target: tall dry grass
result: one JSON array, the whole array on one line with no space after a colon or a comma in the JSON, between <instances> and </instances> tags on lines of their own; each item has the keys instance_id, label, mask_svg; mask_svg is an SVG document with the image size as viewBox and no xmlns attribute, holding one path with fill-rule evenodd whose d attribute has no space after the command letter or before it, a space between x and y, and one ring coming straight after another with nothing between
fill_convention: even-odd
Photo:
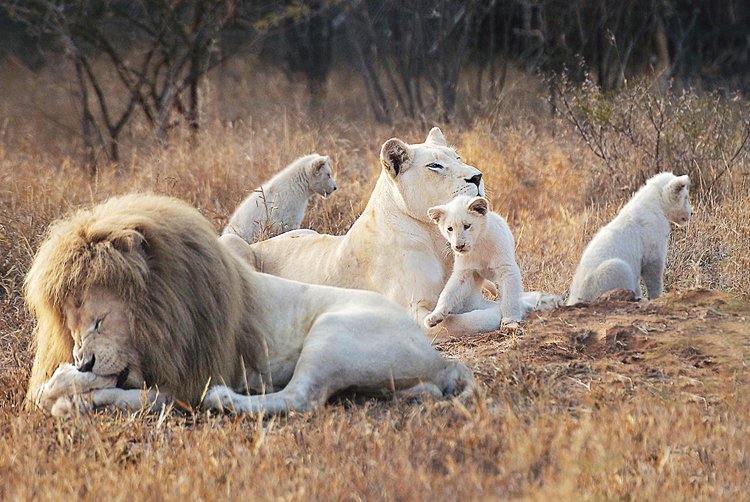
<instances>
[{"instance_id":1,"label":"tall dry grass","mask_svg":"<svg viewBox=\"0 0 750 502\"><path fill-rule=\"evenodd\" d=\"M546 344L523 350L546 331L537 323L519 340L481 339L444 347L446 354L466 360L483 383L484 397L471 404L341 400L316 413L274 419L215 417L204 414L153 416L108 414L65 421L20 411L31 360L31 320L21 301L22 280L49 223L75 208L130 191L149 191L176 196L193 203L219 228L248 191L299 155L315 151L331 156L340 188L330 200L314 200L303 225L336 235L346 231L363 208L379 172L379 145L394 135L411 142L422 141L432 123L427 117L386 126L371 121L353 75L339 73L330 84L323 113L309 115L303 87L277 74L251 71L239 65L214 76L205 90L205 126L196 139L176 131L165 148L152 143L143 125L135 124L125 134L122 167L103 165L94 179L80 169L73 102L52 71L31 75L16 66L0 73L0 175L0 490L2 500L78 498L214 499L219 497L277 499L404 499L559 498L564 500L725 498L742 499L748 495L748 426L747 357L714 373L697 373L686 361L656 359L625 380L612 382L620 361L593 361L583 354L564 361L547 358ZM638 179L644 156L636 147L621 147L616 188L602 178L605 167L569 121L549 115L544 84L519 74L511 78L500 100L481 107L464 103L459 124L439 124L465 160L483 171L492 207L507 217L517 241L517 256L527 288L564 294L584 245L638 186L622 182ZM703 193L693 197L698 216L686 229L672 232L665 290L708 287L746 298L750 293L748 161L744 155L735 159L733 186L722 187L720 197ZM695 381L689 393L678 374ZM668 377L658 377L662 364L671 365ZM696 403L685 395L710 396ZM682 174L684 165L667 166Z\"/></svg>"}]
</instances>

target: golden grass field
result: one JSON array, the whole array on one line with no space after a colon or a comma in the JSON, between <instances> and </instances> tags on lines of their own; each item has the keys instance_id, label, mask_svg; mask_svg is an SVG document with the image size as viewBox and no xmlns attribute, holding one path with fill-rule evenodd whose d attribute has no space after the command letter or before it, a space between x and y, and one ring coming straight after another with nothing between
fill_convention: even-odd
<instances>
[{"instance_id":1,"label":"golden grass field","mask_svg":"<svg viewBox=\"0 0 750 502\"><path fill-rule=\"evenodd\" d=\"M126 133L122 167L103 166L94 178L81 170L72 100L50 72L32 75L14 66L0 76L0 196L0 500L76 498L84 500L271 499L290 500L443 499L625 500L747 499L750 492L750 226L750 161L742 154L714 190L693 195L696 217L687 228L673 231L665 281L666 297L654 302L627 303L614 300L532 316L518 335L491 334L442 342L438 349L469 364L482 384L482 394L470 403L340 399L313 413L274 418L217 416L202 412L153 415L106 413L64 420L22 411L22 402L30 369L32 321L20 297L23 278L50 222L74 209L128 191L149 191L177 196L197 206L219 229L247 192L297 156L315 151L332 157L339 187L333 198L314 200L303 225L324 232L343 234L362 210L379 172L379 145L394 135L410 142L422 141L433 122L423 118L384 126L370 121L362 96L348 75L335 75L321 115L308 114L303 88L275 74L261 76L228 70L220 93L215 78L207 88L206 126L195 140L178 130L164 149L149 142L137 124ZM456 124L439 124L465 161L483 170L492 207L507 217L517 241L517 255L526 288L564 294L585 243L633 192L642 167L640 151L625 152L633 161L617 179L631 182L607 188L607 172L566 121L551 117L543 98L544 86L524 76L511 81L500 100L481 108L463 108ZM686 166L669 166L680 175ZM713 140L709 130L699 141Z\"/></svg>"}]
</instances>

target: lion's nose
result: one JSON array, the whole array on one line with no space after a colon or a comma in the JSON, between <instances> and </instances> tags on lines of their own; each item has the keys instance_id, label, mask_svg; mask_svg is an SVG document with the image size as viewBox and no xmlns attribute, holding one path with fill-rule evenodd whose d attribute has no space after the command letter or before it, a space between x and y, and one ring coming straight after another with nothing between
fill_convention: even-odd
<instances>
[{"instance_id":1,"label":"lion's nose","mask_svg":"<svg viewBox=\"0 0 750 502\"><path fill-rule=\"evenodd\" d=\"M459 244L455 245L455 250L458 251L463 251L465 249L466 245L464 244Z\"/></svg>"},{"instance_id":2,"label":"lion's nose","mask_svg":"<svg viewBox=\"0 0 750 502\"><path fill-rule=\"evenodd\" d=\"M480 182L481 182L482 174L480 173L475 175L470 178L464 179L468 182L474 184L479 188Z\"/></svg>"},{"instance_id":3,"label":"lion's nose","mask_svg":"<svg viewBox=\"0 0 750 502\"><path fill-rule=\"evenodd\" d=\"M82 361L77 367L78 371L83 372L91 372L93 369L95 362L95 355L92 355L90 359L88 361L84 362Z\"/></svg>"}]
</instances>

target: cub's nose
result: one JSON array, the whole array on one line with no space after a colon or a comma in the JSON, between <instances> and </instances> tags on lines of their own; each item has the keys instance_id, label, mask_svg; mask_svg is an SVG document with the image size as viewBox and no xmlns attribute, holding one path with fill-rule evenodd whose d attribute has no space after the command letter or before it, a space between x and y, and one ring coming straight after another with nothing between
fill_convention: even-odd
<instances>
[{"instance_id":1,"label":"cub's nose","mask_svg":"<svg viewBox=\"0 0 750 502\"><path fill-rule=\"evenodd\" d=\"M466 245L464 244L459 244L455 245L455 250L458 251L463 251L465 249Z\"/></svg>"},{"instance_id":2,"label":"cub's nose","mask_svg":"<svg viewBox=\"0 0 750 502\"><path fill-rule=\"evenodd\" d=\"M90 359L86 362L82 361L79 363L77 367L78 371L83 372L91 372L93 369L95 362L95 355L92 355Z\"/></svg>"},{"instance_id":3,"label":"cub's nose","mask_svg":"<svg viewBox=\"0 0 750 502\"><path fill-rule=\"evenodd\" d=\"M474 184L479 188L480 182L481 182L482 174L480 173L475 175L470 178L464 179L468 182Z\"/></svg>"}]
</instances>

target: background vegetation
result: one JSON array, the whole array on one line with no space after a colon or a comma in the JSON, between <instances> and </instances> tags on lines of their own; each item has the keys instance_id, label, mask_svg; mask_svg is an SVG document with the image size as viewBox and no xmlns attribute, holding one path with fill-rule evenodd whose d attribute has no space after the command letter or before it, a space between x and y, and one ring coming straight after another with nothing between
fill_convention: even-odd
<instances>
[{"instance_id":1,"label":"background vegetation","mask_svg":"<svg viewBox=\"0 0 750 502\"><path fill-rule=\"evenodd\" d=\"M383 0L344 2L3 2L0 79L0 498L256 498L550 498L568 499L741 498L748 492L748 393L750 263L747 63L748 13L744 3L579 1L400 2ZM303 224L322 232L343 234L362 211L379 172L379 145L392 136L420 142L432 125L440 125L465 160L483 171L493 208L507 217L517 241L517 254L527 288L565 294L583 246L647 177L661 170L691 174L696 220L672 234L665 286L673 294L656 306L607 305L579 311L561 310L528 322L523 334L448 341L440 349L469 363L483 385L484 394L470 404L347 400L334 402L318 413L273 419L214 417L201 413L149 417L107 414L64 422L20 411L32 357L30 320L20 294L23 277L50 222L74 209L129 191L147 190L187 199L220 228L246 193L297 156L315 151L332 157L340 189L331 199L314 201ZM711 288L725 293L684 298L691 288Z\"/></svg>"}]
</instances>

